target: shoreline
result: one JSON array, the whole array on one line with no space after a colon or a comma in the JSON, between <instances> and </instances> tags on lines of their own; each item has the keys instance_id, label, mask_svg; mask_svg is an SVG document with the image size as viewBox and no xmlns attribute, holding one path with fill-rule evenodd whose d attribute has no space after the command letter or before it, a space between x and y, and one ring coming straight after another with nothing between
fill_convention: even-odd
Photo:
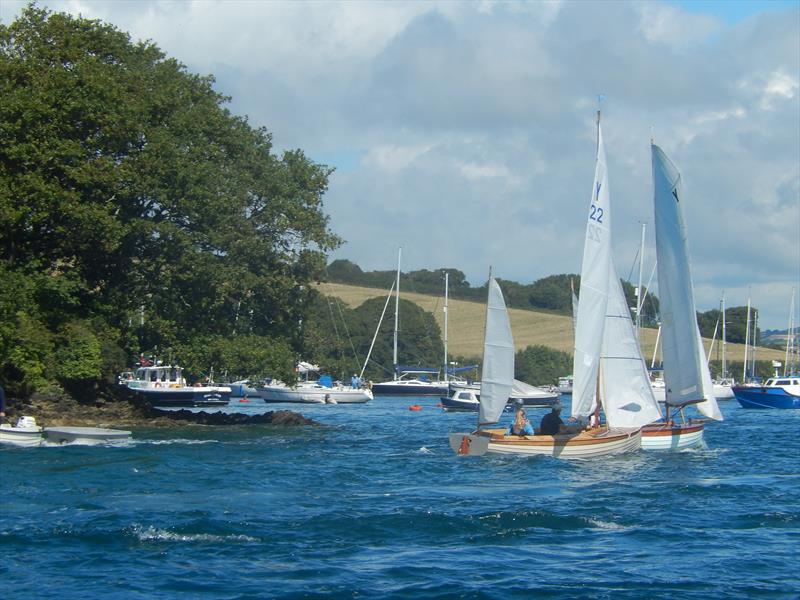
<instances>
[{"instance_id":1,"label":"shoreline","mask_svg":"<svg viewBox=\"0 0 800 600\"><path fill-rule=\"evenodd\" d=\"M181 410L177 411L161 411L148 405L122 399L99 399L92 404L81 403L68 396L54 397L35 396L28 400L8 399L6 407L6 418L13 426L22 415L34 417L39 427L68 426L99 427L116 429L123 428L173 428L194 425L212 426L266 424L285 426L320 425L318 423L290 410L275 410L256 415L232 413Z\"/></svg>"}]
</instances>

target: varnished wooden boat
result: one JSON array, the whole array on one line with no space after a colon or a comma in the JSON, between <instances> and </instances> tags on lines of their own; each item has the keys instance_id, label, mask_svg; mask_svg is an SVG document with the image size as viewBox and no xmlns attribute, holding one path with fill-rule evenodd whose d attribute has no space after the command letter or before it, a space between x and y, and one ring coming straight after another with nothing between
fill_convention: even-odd
<instances>
[{"instance_id":1,"label":"varnished wooden boat","mask_svg":"<svg viewBox=\"0 0 800 600\"><path fill-rule=\"evenodd\" d=\"M507 429L486 429L471 433L451 433L449 437L450 444L454 451L460 454L479 455L487 453L502 454L550 456L560 458L591 458L635 451L641 447L641 428L607 428L603 427L572 434L544 435L506 435Z\"/></svg>"}]
</instances>

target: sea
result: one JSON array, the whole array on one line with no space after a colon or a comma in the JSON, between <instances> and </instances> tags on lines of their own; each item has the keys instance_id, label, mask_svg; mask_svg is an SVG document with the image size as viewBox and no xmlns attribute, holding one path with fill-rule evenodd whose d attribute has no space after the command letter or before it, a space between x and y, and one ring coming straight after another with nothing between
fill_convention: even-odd
<instances>
[{"instance_id":1,"label":"sea","mask_svg":"<svg viewBox=\"0 0 800 600\"><path fill-rule=\"evenodd\" d=\"M706 426L706 448L681 452L640 452L607 458L569 461L543 457L457 457L448 446L447 433L474 429L476 413L443 413L436 398L381 397L362 405L266 405L257 401L234 402L227 410L254 414L287 407L316 421L320 426L187 426L175 429L135 429L131 440L117 445L0 448L0 596L5 599L340 598L378 599L633 598L800 598L800 411L744 410L734 401L720 403L726 420ZM530 409L531 420L539 419L545 409Z\"/></svg>"}]
</instances>

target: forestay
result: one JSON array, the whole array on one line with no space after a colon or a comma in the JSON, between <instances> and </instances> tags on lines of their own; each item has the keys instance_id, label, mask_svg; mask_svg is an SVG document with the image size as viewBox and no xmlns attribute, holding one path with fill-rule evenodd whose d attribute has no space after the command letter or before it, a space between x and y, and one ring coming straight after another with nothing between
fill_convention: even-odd
<instances>
[{"instance_id":1,"label":"forestay","mask_svg":"<svg viewBox=\"0 0 800 600\"><path fill-rule=\"evenodd\" d=\"M498 422L510 395L514 380L514 346L508 314L501 290L495 279L490 277L488 288L488 296L480 399L479 424L489 424Z\"/></svg>"},{"instance_id":2,"label":"forestay","mask_svg":"<svg viewBox=\"0 0 800 600\"><path fill-rule=\"evenodd\" d=\"M712 392L712 385L698 327L690 269L687 236L681 206L684 199L681 176L677 169L658 146L652 144L652 158L659 293L662 323L662 351L666 389L666 402L673 406L680 406L690 401L704 399L697 406L701 413L716 420L722 420L722 416Z\"/></svg>"}]
</instances>

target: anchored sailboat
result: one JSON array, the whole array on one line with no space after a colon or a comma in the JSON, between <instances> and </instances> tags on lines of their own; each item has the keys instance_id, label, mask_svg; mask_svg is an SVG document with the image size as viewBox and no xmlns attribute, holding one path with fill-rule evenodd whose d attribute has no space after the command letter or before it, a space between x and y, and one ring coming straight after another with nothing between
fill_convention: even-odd
<instances>
[{"instance_id":1,"label":"anchored sailboat","mask_svg":"<svg viewBox=\"0 0 800 600\"><path fill-rule=\"evenodd\" d=\"M704 422L684 419L683 408L694 404L703 415L716 420L723 420L713 393L712 383L697 322L690 267L686 229L680 204L684 197L680 172L658 146L652 145L656 239L659 290L662 322L662 353L664 369L666 414L663 421L644 427L641 446L646 449L680 449L702 444ZM681 423L673 422L670 411L680 412Z\"/></svg>"}]
</instances>

